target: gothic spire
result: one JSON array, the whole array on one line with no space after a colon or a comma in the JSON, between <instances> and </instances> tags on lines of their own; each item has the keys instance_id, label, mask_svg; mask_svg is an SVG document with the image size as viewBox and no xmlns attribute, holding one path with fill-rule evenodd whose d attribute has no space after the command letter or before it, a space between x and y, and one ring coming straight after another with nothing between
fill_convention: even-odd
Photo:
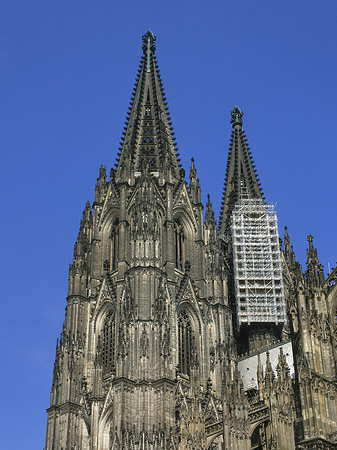
<instances>
[{"instance_id":1,"label":"gothic spire","mask_svg":"<svg viewBox=\"0 0 337 450\"><path fill-rule=\"evenodd\" d=\"M242 129L242 121L243 113L236 105L231 113L231 121L233 129L230 142L230 146L227 164L223 194L219 225L221 231L225 231L228 225L230 214L233 209L235 204L241 196L248 198L259 198L263 199L263 195L253 161L251 155L244 131Z\"/></svg>"},{"instance_id":2,"label":"gothic spire","mask_svg":"<svg viewBox=\"0 0 337 450\"><path fill-rule=\"evenodd\" d=\"M190 177L190 183L189 188L193 203L197 203L201 201L201 192L199 183L199 179L197 177L197 172L196 170L194 158L192 156L191 161L191 165L189 179Z\"/></svg>"},{"instance_id":3,"label":"gothic spire","mask_svg":"<svg viewBox=\"0 0 337 450\"><path fill-rule=\"evenodd\" d=\"M206 211L205 218L205 222L206 224L215 223L215 220L213 208L212 204L210 200L210 196L208 193L207 198Z\"/></svg>"},{"instance_id":4,"label":"gothic spire","mask_svg":"<svg viewBox=\"0 0 337 450\"><path fill-rule=\"evenodd\" d=\"M317 287L324 283L325 280L323 270L323 266L319 262L317 250L313 245L313 236L308 234L307 239L309 244L309 248L307 250L307 259L306 263L307 265L307 269L305 273L308 284L313 287Z\"/></svg>"},{"instance_id":5,"label":"gothic spire","mask_svg":"<svg viewBox=\"0 0 337 450\"><path fill-rule=\"evenodd\" d=\"M293 247L290 242L290 238L288 233L287 226L284 227L285 232L284 237L284 252L286 260L289 266L289 268L294 268L296 263L295 256L294 252Z\"/></svg>"},{"instance_id":6,"label":"gothic spire","mask_svg":"<svg viewBox=\"0 0 337 450\"><path fill-rule=\"evenodd\" d=\"M137 77L129 109L129 113L125 125L117 164L116 179L121 180L140 175L144 170L151 173L164 173L164 168L169 167L173 179L179 181L179 162L172 125L170 119L155 54L155 44L156 38L150 30L143 37L143 55Z\"/></svg>"}]
</instances>

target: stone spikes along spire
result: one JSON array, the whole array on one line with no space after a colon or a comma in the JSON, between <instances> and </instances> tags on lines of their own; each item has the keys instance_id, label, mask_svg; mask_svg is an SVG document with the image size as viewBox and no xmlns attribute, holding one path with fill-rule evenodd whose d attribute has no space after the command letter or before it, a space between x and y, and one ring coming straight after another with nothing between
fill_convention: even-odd
<instances>
[{"instance_id":1,"label":"stone spikes along spire","mask_svg":"<svg viewBox=\"0 0 337 450\"><path fill-rule=\"evenodd\" d=\"M173 130L168 111L166 100L156 59L154 55L156 48L155 44L156 38L150 30L142 37L143 43L142 47L144 55L141 60L125 126L117 160L116 179L122 181L137 176L144 171L167 175L168 167L173 181L179 181L179 172L180 168Z\"/></svg>"},{"instance_id":2,"label":"stone spikes along spire","mask_svg":"<svg viewBox=\"0 0 337 450\"><path fill-rule=\"evenodd\" d=\"M231 113L231 121L233 129L231 137L229 153L228 157L220 216L219 225L219 229L225 233L228 225L231 212L241 196L248 198L259 198L264 199L263 194L251 155L244 131L242 129L242 121L243 113L236 105Z\"/></svg>"}]
</instances>

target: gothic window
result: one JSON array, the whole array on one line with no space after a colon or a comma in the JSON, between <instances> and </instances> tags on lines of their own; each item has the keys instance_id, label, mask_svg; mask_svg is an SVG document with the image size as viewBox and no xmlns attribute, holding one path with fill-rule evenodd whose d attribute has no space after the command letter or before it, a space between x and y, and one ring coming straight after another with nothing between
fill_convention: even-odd
<instances>
[{"instance_id":1,"label":"gothic window","mask_svg":"<svg viewBox=\"0 0 337 450\"><path fill-rule=\"evenodd\" d=\"M185 241L184 230L179 220L175 221L175 239L176 261L176 266L179 270L184 271L185 269Z\"/></svg>"},{"instance_id":2,"label":"gothic window","mask_svg":"<svg viewBox=\"0 0 337 450\"><path fill-rule=\"evenodd\" d=\"M116 221L113 226L111 230L110 241L110 270L113 271L117 269L118 256L119 246L118 222L119 221Z\"/></svg>"},{"instance_id":3,"label":"gothic window","mask_svg":"<svg viewBox=\"0 0 337 450\"><path fill-rule=\"evenodd\" d=\"M191 362L194 343L194 339L191 321L186 311L182 311L178 317L178 340L179 362L179 366L180 372L186 375L190 375L190 368Z\"/></svg>"},{"instance_id":4,"label":"gothic window","mask_svg":"<svg viewBox=\"0 0 337 450\"><path fill-rule=\"evenodd\" d=\"M102 332L102 359L103 369L104 373L109 373L113 372L115 364L115 325L114 316L112 311L110 311L104 321Z\"/></svg>"}]
</instances>

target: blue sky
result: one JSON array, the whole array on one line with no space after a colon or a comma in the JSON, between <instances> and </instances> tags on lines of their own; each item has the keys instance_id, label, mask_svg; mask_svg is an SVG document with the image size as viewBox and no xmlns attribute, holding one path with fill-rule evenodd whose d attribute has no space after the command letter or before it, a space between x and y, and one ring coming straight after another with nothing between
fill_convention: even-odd
<instances>
[{"instance_id":1,"label":"blue sky","mask_svg":"<svg viewBox=\"0 0 337 450\"><path fill-rule=\"evenodd\" d=\"M236 104L244 111L244 126L267 200L276 203L281 235L286 224L299 262L305 263L306 236L311 233L325 269L336 264L337 254L336 225L337 73L337 1L211 0L207 2L195 1L61 1L12 0L0 3L0 126L2 166L0 180L2 196L1 220L3 232L1 267L2 282L1 371L1 447L5 449L43 449L56 339L61 330L66 302L68 270L82 212L87 200L93 201L96 178L101 164L111 167L114 163L141 54L141 36L150 28L157 37L157 55L183 165L187 172L194 155L204 201L209 192L218 217L230 135L230 111Z\"/></svg>"}]
</instances>

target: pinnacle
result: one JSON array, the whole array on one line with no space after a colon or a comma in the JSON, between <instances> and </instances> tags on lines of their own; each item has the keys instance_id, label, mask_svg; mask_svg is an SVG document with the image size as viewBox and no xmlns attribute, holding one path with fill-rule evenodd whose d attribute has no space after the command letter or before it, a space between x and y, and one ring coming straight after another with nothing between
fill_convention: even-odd
<instances>
[{"instance_id":1,"label":"pinnacle","mask_svg":"<svg viewBox=\"0 0 337 450\"><path fill-rule=\"evenodd\" d=\"M152 32L153 31L148 30L142 37L143 43L142 47L143 49L144 55L146 55L146 56L152 52L152 56L155 52L156 47L155 44L156 38Z\"/></svg>"},{"instance_id":2,"label":"pinnacle","mask_svg":"<svg viewBox=\"0 0 337 450\"><path fill-rule=\"evenodd\" d=\"M208 193L207 195L206 212L205 218L205 222L214 222L215 220L213 208L212 203L210 199L210 195Z\"/></svg>"},{"instance_id":3,"label":"pinnacle","mask_svg":"<svg viewBox=\"0 0 337 450\"><path fill-rule=\"evenodd\" d=\"M307 251L308 257L316 257L317 259L317 251L318 250L314 249L313 243L313 239L314 239L312 235L310 233L307 237L307 240L309 244L309 247Z\"/></svg>"},{"instance_id":4,"label":"pinnacle","mask_svg":"<svg viewBox=\"0 0 337 450\"><path fill-rule=\"evenodd\" d=\"M307 237L307 242L308 240L309 244L312 244L313 242L313 236L309 234Z\"/></svg>"},{"instance_id":5,"label":"pinnacle","mask_svg":"<svg viewBox=\"0 0 337 450\"><path fill-rule=\"evenodd\" d=\"M191 159L190 177L190 178L193 177L191 178L196 178L197 174L195 165L195 161L193 157Z\"/></svg>"},{"instance_id":6,"label":"pinnacle","mask_svg":"<svg viewBox=\"0 0 337 450\"><path fill-rule=\"evenodd\" d=\"M232 112L231 110L231 118L230 123L232 123L233 129L237 124L241 129L242 125L243 121L242 122L243 113L238 106L235 106L233 110Z\"/></svg>"}]
</instances>

